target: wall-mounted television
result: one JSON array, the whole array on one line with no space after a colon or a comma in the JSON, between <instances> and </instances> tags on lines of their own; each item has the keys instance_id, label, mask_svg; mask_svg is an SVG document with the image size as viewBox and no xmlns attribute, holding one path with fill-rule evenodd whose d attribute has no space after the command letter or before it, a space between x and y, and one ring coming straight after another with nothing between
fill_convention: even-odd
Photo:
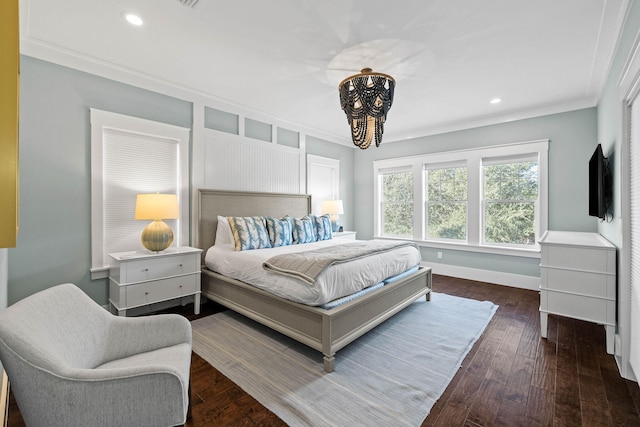
<instances>
[{"instance_id":1,"label":"wall-mounted television","mask_svg":"<svg viewBox=\"0 0 640 427\"><path fill-rule=\"evenodd\" d=\"M601 144L598 144L589 162L589 215L603 219L605 218L609 210L610 194L610 185L609 187L610 178L608 164L608 159L604 156Z\"/></svg>"}]
</instances>

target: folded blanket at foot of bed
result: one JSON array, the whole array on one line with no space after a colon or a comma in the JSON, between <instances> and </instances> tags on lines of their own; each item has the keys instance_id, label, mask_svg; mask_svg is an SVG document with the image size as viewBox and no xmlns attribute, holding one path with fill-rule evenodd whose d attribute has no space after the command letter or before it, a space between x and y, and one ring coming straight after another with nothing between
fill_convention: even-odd
<instances>
[{"instance_id":1,"label":"folded blanket at foot of bed","mask_svg":"<svg viewBox=\"0 0 640 427\"><path fill-rule=\"evenodd\" d=\"M371 240L373 241L361 241L297 253L277 255L265 261L262 266L268 272L295 277L309 284L313 284L324 270L333 265L351 261L370 255L391 251L400 247L411 246L418 247L413 242L381 241Z\"/></svg>"}]
</instances>

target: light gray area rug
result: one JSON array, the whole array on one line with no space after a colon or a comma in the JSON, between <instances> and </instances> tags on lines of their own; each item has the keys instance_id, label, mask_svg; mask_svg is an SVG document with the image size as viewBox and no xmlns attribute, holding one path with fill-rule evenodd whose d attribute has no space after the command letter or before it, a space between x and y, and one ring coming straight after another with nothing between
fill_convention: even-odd
<instances>
[{"instance_id":1,"label":"light gray area rug","mask_svg":"<svg viewBox=\"0 0 640 427\"><path fill-rule=\"evenodd\" d=\"M430 302L419 300L346 347L336 353L335 371L328 374L323 370L322 354L233 312L227 311L193 321L193 350L222 373L291 426L419 426L446 388L475 342L481 335L497 309L496 304L434 293Z\"/></svg>"}]
</instances>

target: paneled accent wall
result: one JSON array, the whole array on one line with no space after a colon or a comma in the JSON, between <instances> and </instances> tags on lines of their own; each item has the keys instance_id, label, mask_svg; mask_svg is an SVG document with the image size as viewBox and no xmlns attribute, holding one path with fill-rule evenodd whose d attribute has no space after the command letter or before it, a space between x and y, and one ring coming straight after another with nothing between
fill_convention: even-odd
<instances>
[{"instance_id":1,"label":"paneled accent wall","mask_svg":"<svg viewBox=\"0 0 640 427\"><path fill-rule=\"evenodd\" d=\"M302 170L300 165L304 155L303 150L239 136L212 131L206 131L204 142L205 188L228 190L269 192L304 193L301 183Z\"/></svg>"}]
</instances>

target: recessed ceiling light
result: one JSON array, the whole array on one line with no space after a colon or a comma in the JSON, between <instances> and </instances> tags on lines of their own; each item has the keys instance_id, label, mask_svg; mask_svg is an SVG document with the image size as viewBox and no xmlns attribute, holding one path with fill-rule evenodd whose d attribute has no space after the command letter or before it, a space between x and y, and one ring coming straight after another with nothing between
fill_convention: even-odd
<instances>
[{"instance_id":1,"label":"recessed ceiling light","mask_svg":"<svg viewBox=\"0 0 640 427\"><path fill-rule=\"evenodd\" d=\"M131 24L135 26L142 26L144 22L143 21L141 17L135 14L126 12L124 14L123 12L123 17Z\"/></svg>"},{"instance_id":2,"label":"recessed ceiling light","mask_svg":"<svg viewBox=\"0 0 640 427\"><path fill-rule=\"evenodd\" d=\"M490 103L493 104L497 104L501 103L501 99L499 98L495 98L491 99Z\"/></svg>"}]
</instances>

